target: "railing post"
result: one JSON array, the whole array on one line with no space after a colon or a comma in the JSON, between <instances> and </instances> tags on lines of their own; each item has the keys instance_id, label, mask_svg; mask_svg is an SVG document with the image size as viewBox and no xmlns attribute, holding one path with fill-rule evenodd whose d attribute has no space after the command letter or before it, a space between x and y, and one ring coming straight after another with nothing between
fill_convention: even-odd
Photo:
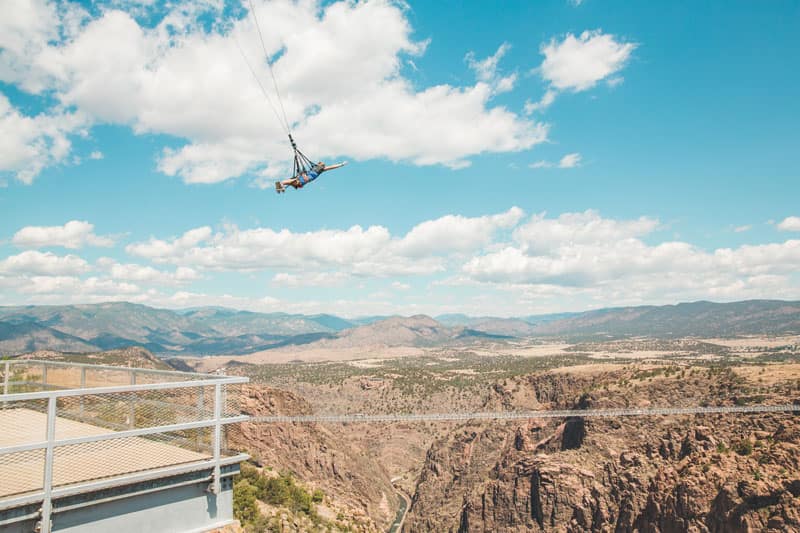
<instances>
[{"instance_id":1,"label":"railing post","mask_svg":"<svg viewBox=\"0 0 800 533\"><path fill-rule=\"evenodd\" d=\"M4 395L8 394L8 390L10 370L10 361L6 360L4 364L4 378L3 393Z\"/></svg>"},{"instance_id":2,"label":"railing post","mask_svg":"<svg viewBox=\"0 0 800 533\"><path fill-rule=\"evenodd\" d=\"M136 398L136 392L130 392L131 396L129 418L129 428L135 428L135 420ZM136 370L131 370L130 383L132 385L136 385Z\"/></svg>"},{"instance_id":3,"label":"railing post","mask_svg":"<svg viewBox=\"0 0 800 533\"><path fill-rule=\"evenodd\" d=\"M204 405L205 387L200 386L202 387L198 387L197 412L197 421L205 420ZM198 431L196 435L196 441L197 451L200 451L202 443L201 433Z\"/></svg>"},{"instance_id":4,"label":"railing post","mask_svg":"<svg viewBox=\"0 0 800 533\"><path fill-rule=\"evenodd\" d=\"M222 383L215 383L214 418L215 422L214 429L213 449L214 459L214 467L213 480L210 489L213 494L219 495L221 491L221 485L220 481L221 475L220 461L221 449L221 429L222 407Z\"/></svg>"},{"instance_id":5,"label":"railing post","mask_svg":"<svg viewBox=\"0 0 800 533\"><path fill-rule=\"evenodd\" d=\"M81 367L80 384L80 389L85 389L86 385L86 367ZM79 401L79 419L83 421L84 413L84 395L81 395Z\"/></svg>"},{"instance_id":6,"label":"railing post","mask_svg":"<svg viewBox=\"0 0 800 533\"><path fill-rule=\"evenodd\" d=\"M38 529L38 533L50 533L51 529L52 494L54 449L57 397L52 395L48 401L47 430L46 434L47 438L47 446L45 449L45 457L43 491L44 493L41 510L41 516Z\"/></svg>"}]
</instances>

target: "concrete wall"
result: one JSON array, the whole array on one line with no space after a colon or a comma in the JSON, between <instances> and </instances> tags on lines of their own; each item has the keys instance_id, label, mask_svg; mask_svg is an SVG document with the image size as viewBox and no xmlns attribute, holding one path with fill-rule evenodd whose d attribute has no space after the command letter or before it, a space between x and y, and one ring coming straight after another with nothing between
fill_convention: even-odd
<instances>
[{"instance_id":1,"label":"concrete wall","mask_svg":"<svg viewBox=\"0 0 800 533\"><path fill-rule=\"evenodd\" d=\"M86 493L55 501L52 517L52 531L60 533L184 533L207 531L233 522L233 507L232 474L238 471L238 465L228 465L221 481L222 492L217 496L207 492L209 481L205 478L211 472L198 472L91 493ZM0 533L20 533L33 531L35 521L27 520L0 527ZM5 518L12 518L8 511Z\"/></svg>"},{"instance_id":2,"label":"concrete wall","mask_svg":"<svg viewBox=\"0 0 800 533\"><path fill-rule=\"evenodd\" d=\"M68 533L135 533L150 532L155 533L203 531L229 523L233 520L232 489L226 488L218 496L206 492L207 483L173 488L63 512L53 514L53 531Z\"/></svg>"}]
</instances>

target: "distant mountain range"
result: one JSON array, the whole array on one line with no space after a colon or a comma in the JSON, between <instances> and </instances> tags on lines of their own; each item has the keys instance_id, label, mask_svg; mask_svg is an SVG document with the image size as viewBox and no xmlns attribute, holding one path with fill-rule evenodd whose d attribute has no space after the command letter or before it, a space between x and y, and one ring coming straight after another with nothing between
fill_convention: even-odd
<instances>
[{"instance_id":1,"label":"distant mountain range","mask_svg":"<svg viewBox=\"0 0 800 533\"><path fill-rule=\"evenodd\" d=\"M536 329L537 335L597 336L606 335L611 337L634 336L645 336L667 338L694 336L706 337L769 334L800 334L800 302L772 300L751 300L731 303L718 303L703 301L673 305L612 308L580 313L569 317L540 324Z\"/></svg>"},{"instance_id":2,"label":"distant mountain range","mask_svg":"<svg viewBox=\"0 0 800 533\"><path fill-rule=\"evenodd\" d=\"M615 338L630 336L673 337L696 336L702 337L760 334L800 334L800 302L754 300L734 303L693 302L675 305L614 308L586 312L528 316L515 318L481 317L453 314L430 317L369 317L350 320L327 314L311 315L276 313L259 313L212 307L175 311L122 302L80 305L0 307L0 354L17 354L40 350L55 350L65 352L88 352L140 346L160 355L190 354L194 355L243 354L291 345L320 344L339 347L373 344L428 346L490 338L498 339L520 337Z\"/></svg>"}]
</instances>

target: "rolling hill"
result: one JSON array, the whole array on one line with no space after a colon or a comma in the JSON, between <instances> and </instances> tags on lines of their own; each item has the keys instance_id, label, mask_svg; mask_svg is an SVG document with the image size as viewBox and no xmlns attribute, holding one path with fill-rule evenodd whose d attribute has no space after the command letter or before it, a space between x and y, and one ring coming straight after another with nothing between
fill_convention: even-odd
<instances>
[{"instance_id":1,"label":"rolling hill","mask_svg":"<svg viewBox=\"0 0 800 533\"><path fill-rule=\"evenodd\" d=\"M332 338L313 343L316 346L326 348L352 348L370 346L403 346L424 347L437 346L455 342L466 342L473 340L499 337L484 332L462 327L449 327L426 315L416 315L411 317L392 317L365 325L341 331Z\"/></svg>"}]
</instances>

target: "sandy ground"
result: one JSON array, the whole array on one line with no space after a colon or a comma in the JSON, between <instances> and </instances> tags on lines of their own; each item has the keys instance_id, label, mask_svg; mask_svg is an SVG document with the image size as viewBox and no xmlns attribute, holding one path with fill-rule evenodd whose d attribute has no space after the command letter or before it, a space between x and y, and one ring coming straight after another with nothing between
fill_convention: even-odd
<instances>
[{"instance_id":1,"label":"sandy ground","mask_svg":"<svg viewBox=\"0 0 800 533\"><path fill-rule=\"evenodd\" d=\"M792 363L785 363L783 364L771 364L755 366L751 366L733 367L735 373L750 381L765 385L771 385L781 382L800 380L800 364Z\"/></svg>"},{"instance_id":2,"label":"sandy ground","mask_svg":"<svg viewBox=\"0 0 800 533\"><path fill-rule=\"evenodd\" d=\"M688 351L670 350L646 350L624 351L622 350L616 351L592 350L589 356L594 359L611 359L620 358L634 360L673 358L693 355L693 353Z\"/></svg>"},{"instance_id":3,"label":"sandy ground","mask_svg":"<svg viewBox=\"0 0 800 533\"><path fill-rule=\"evenodd\" d=\"M552 344L540 344L524 346L505 345L488 348L481 347L475 348L471 347L462 349L468 351L479 356L486 356L509 355L528 357L537 357L564 354L566 349L572 345L569 344L554 343Z\"/></svg>"},{"instance_id":4,"label":"sandy ground","mask_svg":"<svg viewBox=\"0 0 800 533\"><path fill-rule=\"evenodd\" d=\"M703 342L715 344L728 347L733 349L762 348L770 348L787 345L800 344L800 336L793 335L791 336L769 337L748 337L729 339L718 338L702 339Z\"/></svg>"},{"instance_id":5,"label":"sandy ground","mask_svg":"<svg viewBox=\"0 0 800 533\"><path fill-rule=\"evenodd\" d=\"M627 365L610 363L599 363L597 364L590 364L562 367L550 370L551 373L564 374L587 375L597 374L603 372L609 372L623 369ZM636 368L647 369L654 365L638 365Z\"/></svg>"},{"instance_id":6,"label":"sandy ground","mask_svg":"<svg viewBox=\"0 0 800 533\"><path fill-rule=\"evenodd\" d=\"M253 364L269 364L299 362L338 362L359 360L374 361L384 359L419 356L424 355L425 351L421 348L409 347L395 347L374 346L359 348L318 348L302 350L295 349L289 350L267 350L247 355L195 357L189 357L183 358L198 371L205 372L213 371L231 361L235 361Z\"/></svg>"}]
</instances>

